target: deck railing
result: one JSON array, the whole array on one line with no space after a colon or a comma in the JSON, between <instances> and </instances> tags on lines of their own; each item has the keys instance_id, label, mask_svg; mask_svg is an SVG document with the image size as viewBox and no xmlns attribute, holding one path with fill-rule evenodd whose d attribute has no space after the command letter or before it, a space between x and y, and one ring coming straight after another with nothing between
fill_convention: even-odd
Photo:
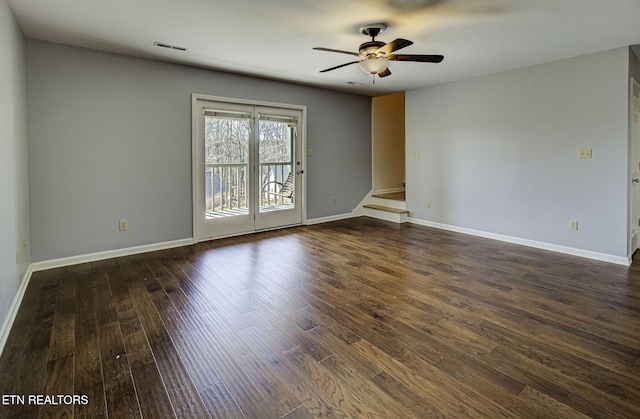
<instances>
[{"instance_id":1,"label":"deck railing","mask_svg":"<svg viewBox=\"0 0 640 419\"><path fill-rule=\"evenodd\" d=\"M207 211L224 211L248 208L247 185L247 177L249 165L245 163L243 164L206 164L206 183L207 187L206 196L206 207Z\"/></svg>"},{"instance_id":2,"label":"deck railing","mask_svg":"<svg viewBox=\"0 0 640 419\"><path fill-rule=\"evenodd\" d=\"M246 210L249 206L248 187L249 163L239 164L205 164L206 194L206 211L211 212L218 212L240 210ZM280 192L278 183L282 184L293 169L292 162L277 162L275 163L263 163L259 164L260 194L260 200L259 204L261 207L278 204L289 203L285 197L262 192Z\"/></svg>"},{"instance_id":3,"label":"deck railing","mask_svg":"<svg viewBox=\"0 0 640 419\"><path fill-rule=\"evenodd\" d=\"M260 163L260 174L261 184L260 188L261 192L260 197L260 206L263 207L271 205L287 204L292 202L292 200L280 195L275 194L272 192L279 192L288 176L293 169L293 166L291 162L276 162L272 163Z\"/></svg>"}]
</instances>

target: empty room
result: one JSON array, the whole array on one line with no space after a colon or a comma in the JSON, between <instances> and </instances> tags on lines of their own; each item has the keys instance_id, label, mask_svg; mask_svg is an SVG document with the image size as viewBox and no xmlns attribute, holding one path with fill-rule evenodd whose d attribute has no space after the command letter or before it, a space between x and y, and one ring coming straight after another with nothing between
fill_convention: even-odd
<instances>
[{"instance_id":1,"label":"empty room","mask_svg":"<svg viewBox=\"0 0 640 419\"><path fill-rule=\"evenodd\" d=\"M640 141L640 3L634 0L382 0L314 1L0 0L0 298L0 418L125 418L640 418Z\"/></svg>"}]
</instances>

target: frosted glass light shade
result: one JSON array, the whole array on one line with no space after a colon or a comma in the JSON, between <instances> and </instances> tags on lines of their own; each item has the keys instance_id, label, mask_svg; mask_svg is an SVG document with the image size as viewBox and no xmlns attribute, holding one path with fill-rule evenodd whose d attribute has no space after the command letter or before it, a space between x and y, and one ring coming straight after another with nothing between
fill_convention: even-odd
<instances>
[{"instance_id":1,"label":"frosted glass light shade","mask_svg":"<svg viewBox=\"0 0 640 419\"><path fill-rule=\"evenodd\" d=\"M377 74L387 69L388 65L388 61L383 58L372 57L362 61L359 63L360 69L364 72L368 74Z\"/></svg>"}]
</instances>

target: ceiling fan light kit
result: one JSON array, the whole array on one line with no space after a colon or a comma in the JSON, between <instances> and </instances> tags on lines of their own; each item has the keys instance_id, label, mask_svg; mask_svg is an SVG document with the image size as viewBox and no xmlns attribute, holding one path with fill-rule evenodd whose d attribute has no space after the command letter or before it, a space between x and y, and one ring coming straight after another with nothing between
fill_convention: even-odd
<instances>
[{"instance_id":1,"label":"ceiling fan light kit","mask_svg":"<svg viewBox=\"0 0 640 419\"><path fill-rule=\"evenodd\" d=\"M374 57L361 61L359 64L360 69L365 73L374 75L382 72L388 68L388 61L383 58Z\"/></svg>"},{"instance_id":2,"label":"ceiling fan light kit","mask_svg":"<svg viewBox=\"0 0 640 419\"><path fill-rule=\"evenodd\" d=\"M387 28L387 25L382 23L374 23L360 27L360 32L365 35L371 37L371 41L363 43L359 46L357 53L348 51L319 47L313 48L315 50L345 54L357 56L362 59L343 64L320 71L321 72L327 72L353 64L357 63L362 71L373 76L386 77L392 74L389 69L389 61L427 62L434 63L439 63L445 58L441 55L426 55L392 54L397 50L412 45L412 41L400 38L396 39L389 43L379 42L374 39Z\"/></svg>"}]
</instances>

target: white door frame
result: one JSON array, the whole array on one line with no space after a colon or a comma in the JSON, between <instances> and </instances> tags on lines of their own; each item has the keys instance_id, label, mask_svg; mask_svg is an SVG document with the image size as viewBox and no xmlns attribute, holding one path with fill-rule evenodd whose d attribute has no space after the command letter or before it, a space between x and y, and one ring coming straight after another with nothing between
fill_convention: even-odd
<instances>
[{"instance_id":1,"label":"white door frame","mask_svg":"<svg viewBox=\"0 0 640 419\"><path fill-rule=\"evenodd\" d=\"M251 106L257 106L267 108L274 108L294 110L300 111L302 116L298 130L298 134L300 138L300 144L299 161L301 161L301 170L299 186L296 190L296 195L297 205L300 205L301 217L301 225L305 225L307 220L306 199L306 162L307 150L306 130L307 106L241 99L199 94L192 94L192 235L194 243L207 240L214 238L219 238L251 233L258 230L244 231L235 233L218 235L210 238L199 238L197 233L199 228L198 221L199 212L198 209L198 197L201 191L198 190L198 171L195 169L199 166L198 157L198 115L201 110L198 107L198 101L210 101L228 104L228 105ZM271 228L274 229L280 228L280 226Z\"/></svg>"},{"instance_id":2,"label":"white door frame","mask_svg":"<svg viewBox=\"0 0 640 419\"><path fill-rule=\"evenodd\" d=\"M640 247L640 179L640 128L634 120L634 114L640 113L640 84L631 76L629 91L629 131L630 149L629 188L629 208L628 233L629 241L628 245L630 262L634 252Z\"/></svg>"}]
</instances>

